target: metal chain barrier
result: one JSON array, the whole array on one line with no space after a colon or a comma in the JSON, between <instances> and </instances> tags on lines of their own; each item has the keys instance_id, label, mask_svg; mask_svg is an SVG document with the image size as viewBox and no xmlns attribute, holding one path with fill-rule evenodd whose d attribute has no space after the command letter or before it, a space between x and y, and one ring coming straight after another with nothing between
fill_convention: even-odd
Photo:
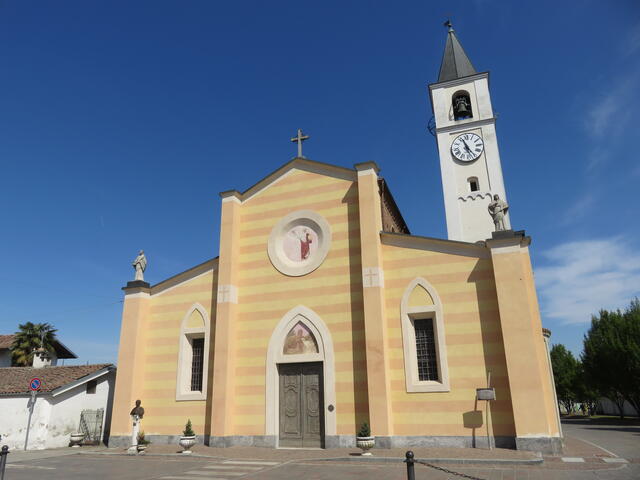
<instances>
[{"instance_id":1,"label":"metal chain barrier","mask_svg":"<svg viewBox=\"0 0 640 480\"><path fill-rule=\"evenodd\" d=\"M470 475L457 472L440 467L423 461L417 460L415 462L443 472L446 473L454 475L471 480L486 480L481 478Z\"/></svg>"},{"instance_id":2,"label":"metal chain barrier","mask_svg":"<svg viewBox=\"0 0 640 480\"><path fill-rule=\"evenodd\" d=\"M404 461L407 465L407 480L415 480L415 475L414 464L418 463L442 472L464 478L471 480L486 480L481 478L470 475L457 472L441 467L431 464L427 462L415 459L412 451L406 451L406 458Z\"/></svg>"}]
</instances>

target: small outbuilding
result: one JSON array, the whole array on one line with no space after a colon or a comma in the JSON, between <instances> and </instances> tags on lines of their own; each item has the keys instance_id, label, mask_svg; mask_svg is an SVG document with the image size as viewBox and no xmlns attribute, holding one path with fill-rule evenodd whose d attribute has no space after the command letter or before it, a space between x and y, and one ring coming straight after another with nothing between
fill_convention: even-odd
<instances>
[{"instance_id":1,"label":"small outbuilding","mask_svg":"<svg viewBox=\"0 0 640 480\"><path fill-rule=\"evenodd\" d=\"M108 440L116 370L112 364L95 364L95 365L24 367L10 367L0 368L0 410L2 414L0 424L0 443L12 449L26 449L33 450L68 446L71 433L80 432L84 434L84 444L100 444ZM41 386L36 395L32 395L30 385L33 378L39 378Z\"/></svg>"}]
</instances>

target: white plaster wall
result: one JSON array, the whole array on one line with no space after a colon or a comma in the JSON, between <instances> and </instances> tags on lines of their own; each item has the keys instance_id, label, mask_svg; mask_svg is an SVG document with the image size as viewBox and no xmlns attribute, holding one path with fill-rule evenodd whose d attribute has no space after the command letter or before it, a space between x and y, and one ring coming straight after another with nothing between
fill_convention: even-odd
<instances>
[{"instance_id":1,"label":"white plaster wall","mask_svg":"<svg viewBox=\"0 0 640 480\"><path fill-rule=\"evenodd\" d=\"M448 146L448 152L449 158L453 164L455 182L457 195L460 196L470 193L469 185L467 181L469 177L477 177L479 184L480 191L485 192L490 191L492 187L489 177L489 172L487 164L486 148L477 159L471 162L462 162L455 159L451 153L451 145L456 138L462 133L457 131L445 135L439 136L439 140ZM485 141L483 137L483 132L481 128L464 130L464 133L474 133L481 137Z\"/></svg>"},{"instance_id":2,"label":"white plaster wall","mask_svg":"<svg viewBox=\"0 0 640 480\"><path fill-rule=\"evenodd\" d=\"M469 79L447 82L441 87L433 88L431 92L436 126L439 130L437 134L437 140L440 159L448 238L454 240L476 242L490 238L494 227L492 219L486 208L488 204L486 194L498 194L502 200L507 201L496 134L487 76L480 74ZM454 159L450 150L452 141L459 135L468 132L477 133L483 140L486 148L479 158L472 162L460 162ZM469 92L474 118L456 121L453 117L451 96L460 89ZM468 198L469 190L467 178L477 177L482 198ZM505 220L506 227L510 229L510 217L508 213Z\"/></svg>"},{"instance_id":3,"label":"white plaster wall","mask_svg":"<svg viewBox=\"0 0 640 480\"><path fill-rule=\"evenodd\" d=\"M107 402L109 395L109 383L106 375L97 379L96 394L86 394L86 384L81 385L73 389L51 399L52 405L52 412L49 420L46 437L46 448L55 448L68 446L69 442L69 435L74 432L78 431L81 412L86 409L94 410L101 408L105 409L105 416L107 408ZM104 429L104 416L103 418L103 431Z\"/></svg>"},{"instance_id":4,"label":"white plaster wall","mask_svg":"<svg viewBox=\"0 0 640 480\"><path fill-rule=\"evenodd\" d=\"M0 398L0 431L1 439L0 444L8 446L10 450L23 450L25 445L25 439L29 414L28 403L29 405L30 395L22 395L24 396L6 397ZM51 409L51 405L45 396L37 396L31 419L28 445L28 449L42 449L46 448L46 426L48 425Z\"/></svg>"},{"instance_id":5,"label":"white plaster wall","mask_svg":"<svg viewBox=\"0 0 640 480\"><path fill-rule=\"evenodd\" d=\"M462 125L479 120L489 119L493 117L492 105L488 85L488 77L484 76L477 76L468 80L454 81L448 82L442 87L437 87L432 90L433 108L437 128L455 125ZM453 93L463 90L469 93L473 116L473 118L469 119L454 121L452 102Z\"/></svg>"},{"instance_id":6,"label":"white plaster wall","mask_svg":"<svg viewBox=\"0 0 640 480\"><path fill-rule=\"evenodd\" d=\"M463 199L458 199L459 207L464 213L462 219L462 238L472 242L484 239L491 238L491 233L494 229L494 225L488 212L488 206L490 202L491 193L488 193L483 195L469 196Z\"/></svg>"},{"instance_id":7,"label":"white plaster wall","mask_svg":"<svg viewBox=\"0 0 640 480\"><path fill-rule=\"evenodd\" d=\"M0 367L11 367L11 354L9 349L2 349L4 350L0 350Z\"/></svg>"},{"instance_id":8,"label":"white plaster wall","mask_svg":"<svg viewBox=\"0 0 640 480\"><path fill-rule=\"evenodd\" d=\"M103 440L105 430L108 426L113 399L113 385L115 377L115 372L97 379L96 394L86 394L86 383L78 386L55 397L48 395L37 395L31 420L28 446L29 450L64 447L68 446L70 433L74 432L78 429L81 411L85 409L94 409L105 408L105 415L103 419ZM9 446L10 450L16 449L20 450L24 449L27 422L29 412L28 407L29 395L10 397L0 397L0 444Z\"/></svg>"}]
</instances>

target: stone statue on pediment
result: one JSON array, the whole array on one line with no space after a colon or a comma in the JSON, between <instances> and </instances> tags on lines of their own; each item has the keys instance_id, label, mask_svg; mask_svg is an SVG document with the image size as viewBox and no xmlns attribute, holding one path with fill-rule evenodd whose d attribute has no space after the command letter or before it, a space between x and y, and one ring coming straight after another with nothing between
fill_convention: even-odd
<instances>
[{"instance_id":1,"label":"stone statue on pediment","mask_svg":"<svg viewBox=\"0 0 640 480\"><path fill-rule=\"evenodd\" d=\"M133 262L132 265L135 271L135 276L134 281L144 281L144 272L147 266L147 260L144 254L144 250L140 250L139 254Z\"/></svg>"}]
</instances>

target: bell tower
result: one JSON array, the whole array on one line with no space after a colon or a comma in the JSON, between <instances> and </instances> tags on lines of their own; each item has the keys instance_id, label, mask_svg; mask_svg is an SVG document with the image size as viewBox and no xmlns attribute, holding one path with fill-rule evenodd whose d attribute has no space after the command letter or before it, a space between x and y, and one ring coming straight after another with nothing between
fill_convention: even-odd
<instances>
[{"instance_id":1,"label":"bell tower","mask_svg":"<svg viewBox=\"0 0 640 480\"><path fill-rule=\"evenodd\" d=\"M440 160L448 237L452 240L475 242L489 239L494 229L494 224L487 206L496 193L502 201L507 201L497 141L494 116L489 89L489 72L477 73L456 36L451 23L447 21L448 33L444 52L437 82L429 85L429 90L435 122L435 132ZM505 228L510 229L510 219L508 213L504 220Z\"/></svg>"}]
</instances>

